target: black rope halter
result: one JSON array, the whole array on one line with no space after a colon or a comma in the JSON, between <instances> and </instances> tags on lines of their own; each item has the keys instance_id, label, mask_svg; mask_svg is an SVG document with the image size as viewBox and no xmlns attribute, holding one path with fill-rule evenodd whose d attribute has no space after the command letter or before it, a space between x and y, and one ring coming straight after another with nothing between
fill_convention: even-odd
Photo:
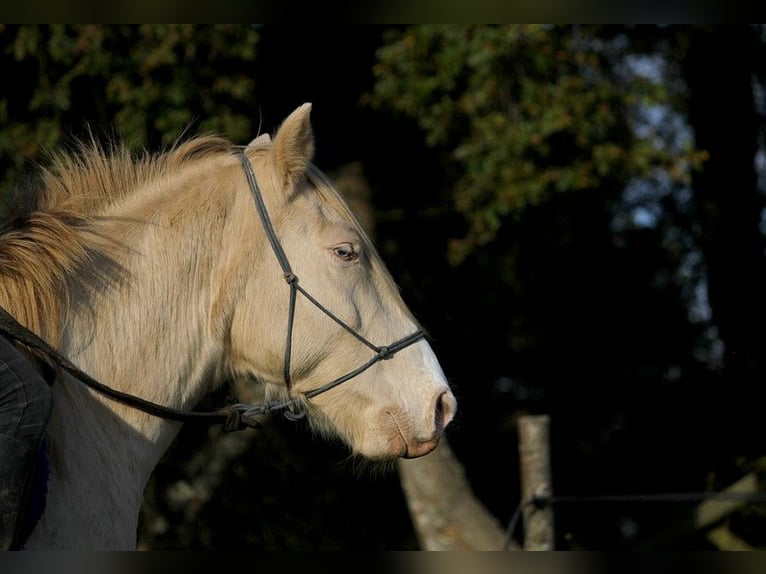
<instances>
[{"instance_id":1,"label":"black rope halter","mask_svg":"<svg viewBox=\"0 0 766 574\"><path fill-rule=\"evenodd\" d=\"M63 369L92 389L109 398L154 416L180 422L201 422L209 424L222 424L225 431L229 432L247 427L261 427L257 416L281 411L287 419L296 420L305 416L303 402L294 396L284 400L253 404L233 403L212 412L189 412L161 405L112 388L100 382L81 370L45 341L21 324L0 306L0 333L43 353ZM263 226L272 248L283 272L284 278L290 288L287 333L283 372L285 382L289 392L291 388L291 368L292 338L297 296L299 292L322 312L374 352L373 356L364 364L329 382L303 394L306 399L315 397L355 377L382 360L389 359L396 353L426 336L420 329L386 346L377 346L368 340L325 307L299 285L297 276L293 273L288 260L271 222L251 165L244 151L241 147L236 153L241 162Z\"/></svg>"},{"instance_id":2,"label":"black rope halter","mask_svg":"<svg viewBox=\"0 0 766 574\"><path fill-rule=\"evenodd\" d=\"M238 149L237 155L242 165L265 232L288 285L290 289L283 375L288 391L291 386L291 364L292 344L297 296L298 292L317 308L360 342L372 350L374 354L367 362L343 375L319 387L304 393L304 398L312 398L333 388L355 377L368 369L378 362L393 357L395 353L425 337L425 333L420 329L388 345L382 346L375 345L324 306L301 286L297 277L292 270L288 259L274 229L249 159L243 149ZM301 403L292 398L286 401L273 403L273 410L283 410L288 418L299 418L305 415ZM248 416L259 414L264 405L253 405L243 410L243 415Z\"/></svg>"}]
</instances>

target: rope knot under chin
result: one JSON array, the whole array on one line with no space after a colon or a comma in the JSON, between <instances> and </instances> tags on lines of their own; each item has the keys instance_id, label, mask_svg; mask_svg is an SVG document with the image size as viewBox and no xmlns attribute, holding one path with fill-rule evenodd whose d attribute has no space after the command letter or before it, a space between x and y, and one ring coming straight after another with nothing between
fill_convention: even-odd
<instances>
[{"instance_id":1,"label":"rope knot under chin","mask_svg":"<svg viewBox=\"0 0 766 574\"><path fill-rule=\"evenodd\" d=\"M288 272L284 274L284 278L287 283L289 284L293 284L298 282L298 278L295 274L291 272Z\"/></svg>"},{"instance_id":2,"label":"rope knot under chin","mask_svg":"<svg viewBox=\"0 0 766 574\"><path fill-rule=\"evenodd\" d=\"M306 417L306 412L305 407L301 404L295 404L285 409L282 414L285 419L289 420L294 422Z\"/></svg>"},{"instance_id":3,"label":"rope knot under chin","mask_svg":"<svg viewBox=\"0 0 766 574\"><path fill-rule=\"evenodd\" d=\"M232 404L221 408L217 412L225 416L225 420L222 424L223 431L226 433L238 431L248 427L251 428L262 428L262 424L253 417L243 415L243 413L239 406L240 405Z\"/></svg>"},{"instance_id":4,"label":"rope knot under chin","mask_svg":"<svg viewBox=\"0 0 766 574\"><path fill-rule=\"evenodd\" d=\"M393 352L391 350L388 346L378 346L377 349L377 355L381 360L385 360L389 359L393 356Z\"/></svg>"},{"instance_id":5,"label":"rope knot under chin","mask_svg":"<svg viewBox=\"0 0 766 574\"><path fill-rule=\"evenodd\" d=\"M228 405L218 410L219 413L225 416L225 420L222 424L223 430L226 433L238 431L243 428L241 412L233 405Z\"/></svg>"}]
</instances>

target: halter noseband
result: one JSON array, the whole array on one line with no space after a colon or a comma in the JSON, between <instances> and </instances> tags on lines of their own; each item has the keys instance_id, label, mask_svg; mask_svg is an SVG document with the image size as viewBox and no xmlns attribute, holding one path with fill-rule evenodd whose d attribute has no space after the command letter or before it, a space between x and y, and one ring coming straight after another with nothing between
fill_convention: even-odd
<instances>
[{"instance_id":1,"label":"halter noseband","mask_svg":"<svg viewBox=\"0 0 766 574\"><path fill-rule=\"evenodd\" d=\"M243 148L239 148L236 153L241 163L264 229L273 251L282 270L284 279L290 287L286 342L283 369L283 376L289 392L291 385L291 363L292 343L297 294L300 293L317 308L360 342L372 350L374 354L367 362L343 375L319 387L304 393L304 398L312 398L333 388L355 377L368 369L378 362L392 357L396 353L425 337L425 333L420 329L388 345L382 346L375 345L334 314L311 295L299 283L298 278L293 272L288 259L273 227L251 164ZM294 419L306 416L302 406L294 397L284 401L257 405L236 405L244 418L275 411L282 410L287 418Z\"/></svg>"}]
</instances>

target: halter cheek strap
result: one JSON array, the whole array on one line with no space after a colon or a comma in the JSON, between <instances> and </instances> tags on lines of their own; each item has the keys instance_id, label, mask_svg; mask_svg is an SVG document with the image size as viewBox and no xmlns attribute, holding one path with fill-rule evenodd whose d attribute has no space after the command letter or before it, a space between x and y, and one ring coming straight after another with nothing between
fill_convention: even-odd
<instances>
[{"instance_id":1,"label":"halter cheek strap","mask_svg":"<svg viewBox=\"0 0 766 574\"><path fill-rule=\"evenodd\" d=\"M374 352L373 356L367 362L343 375L319 387L304 393L304 398L312 398L333 388L357 376L382 360L391 358L398 352L425 337L425 333L420 329L388 345L378 346L367 339L323 305L300 285L298 278L292 270L289 261L277 236L267 210L251 164L244 151L241 147L236 153L241 163L262 224L270 244L283 273L284 278L290 288L285 352L283 368L283 376L289 391L291 387L291 362L293 330L297 296L298 292L324 314ZM285 401L263 405L236 405L243 407L242 415L247 417L283 409L288 418L300 418L305 415L301 404L294 398Z\"/></svg>"}]
</instances>

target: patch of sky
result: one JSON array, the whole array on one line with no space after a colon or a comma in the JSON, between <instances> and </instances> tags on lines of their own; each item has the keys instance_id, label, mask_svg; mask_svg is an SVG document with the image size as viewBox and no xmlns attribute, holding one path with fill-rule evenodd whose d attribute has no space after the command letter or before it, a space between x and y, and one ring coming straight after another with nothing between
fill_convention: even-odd
<instances>
[{"instance_id":1,"label":"patch of sky","mask_svg":"<svg viewBox=\"0 0 766 574\"><path fill-rule=\"evenodd\" d=\"M616 205L612 225L617 245L629 242L627 233L632 230L655 229L660 232L663 247L679 255L680 264L673 275L673 280L681 287L690 323L707 326L697 351L698 359L714 367L721 364L723 357L723 343L712 320L703 255L696 246L694 232L673 224L673 216L665 213L664 204L671 200L674 212L680 215L689 214L693 208L693 194L691 188L676 184L662 169L654 169L650 176L630 181L625 187L620 202ZM694 144L694 133L684 114L676 111L670 103L647 100L639 102L632 111L631 124L636 136L669 153L680 153ZM672 91L684 88L675 84L676 79L663 54L627 54L623 54L619 75L627 84L636 79L667 87ZM759 188L766 193L766 154L760 150L755 160L759 179ZM766 116L766 88L755 81L754 95L761 114ZM761 228L766 234L766 209L761 220Z\"/></svg>"},{"instance_id":2,"label":"patch of sky","mask_svg":"<svg viewBox=\"0 0 766 574\"><path fill-rule=\"evenodd\" d=\"M658 83L664 81L665 69L665 58L659 54L629 54L624 57L623 63L625 67L625 71L633 76Z\"/></svg>"}]
</instances>

